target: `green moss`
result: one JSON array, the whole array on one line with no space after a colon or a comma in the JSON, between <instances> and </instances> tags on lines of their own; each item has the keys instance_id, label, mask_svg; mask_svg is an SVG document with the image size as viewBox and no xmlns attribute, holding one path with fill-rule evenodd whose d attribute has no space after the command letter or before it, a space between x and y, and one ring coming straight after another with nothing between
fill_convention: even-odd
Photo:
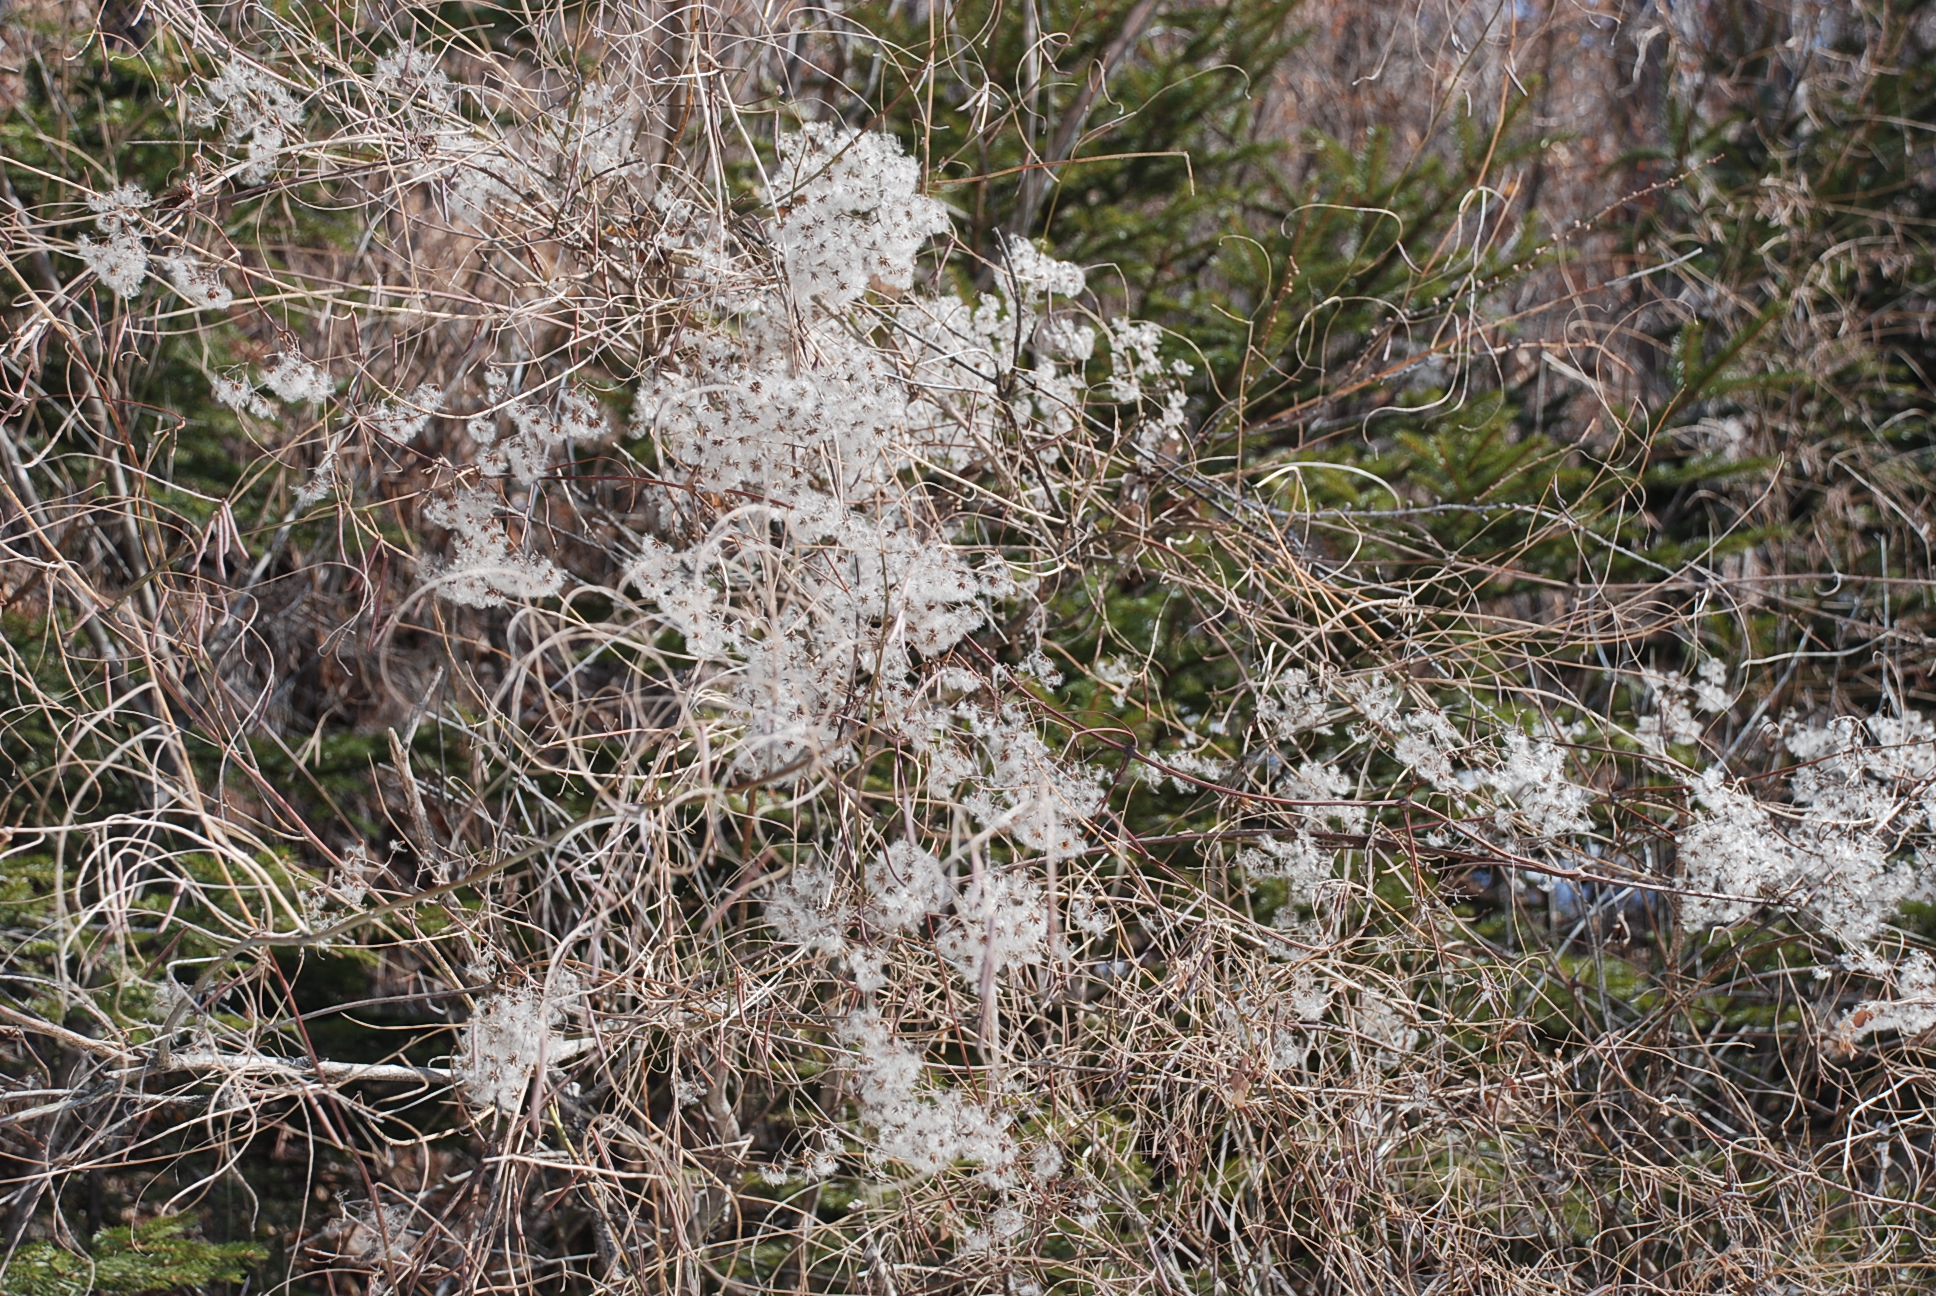
<instances>
[{"instance_id":1,"label":"green moss","mask_svg":"<svg viewBox=\"0 0 1936 1296\"><path fill-rule=\"evenodd\" d=\"M45 1240L21 1245L0 1277L0 1292L8 1296L87 1296L88 1292L132 1295L205 1287L214 1282L239 1282L248 1275L250 1266L266 1258L266 1249L251 1243L212 1243L186 1236L187 1219L177 1216L157 1218L136 1226L105 1229L94 1236L88 1254L77 1254Z\"/></svg>"}]
</instances>

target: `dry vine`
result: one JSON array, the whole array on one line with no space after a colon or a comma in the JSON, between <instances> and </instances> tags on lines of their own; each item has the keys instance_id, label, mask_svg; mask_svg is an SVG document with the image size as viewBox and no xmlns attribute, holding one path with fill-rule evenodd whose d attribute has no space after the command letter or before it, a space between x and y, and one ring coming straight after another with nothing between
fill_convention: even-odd
<instances>
[{"instance_id":1,"label":"dry vine","mask_svg":"<svg viewBox=\"0 0 1936 1296\"><path fill-rule=\"evenodd\" d=\"M46 735L49 759L10 793L5 1001L9 1240L81 1241L63 1203L89 1176L118 1175L149 1212L179 1212L273 1155L332 1186L295 1238L291 1280L366 1291L1829 1292L1927 1283L1932 1119L1918 1034L1936 1023L1936 969L1897 925L1902 905L1928 897L1936 729L1899 699L1858 715L1769 714L1771 672L1711 655L1702 627L1804 595L1804 575L1728 581L1703 554L1660 563L1569 502L1325 505L1313 478L1365 470L1289 452L1232 467L1197 454L1219 412L1188 405L1188 342L1109 307L1078 268L1017 237L979 264L925 184L918 143L838 124L867 106L822 71L830 48L953 76L958 64L807 11L578 5L501 17L517 39L405 10L384 25L162 0L142 57L179 78L180 184L152 195L111 176L12 217L4 438L8 599L44 615L6 643L15 727ZM1513 236L1479 189L1448 263L1470 267L1459 296L1393 307L1411 349L1337 358L1328 404L1432 365L1451 415L1482 386L1514 319L1578 306L1585 288L1511 308L1486 280ZM182 497L169 438L207 407L256 450L227 498ZM159 409L129 396L144 351L202 338L207 398ZM336 710L368 736L356 803L318 773ZM366 998L305 1007L296 987L332 960L368 971ZM340 1017L387 1022L396 1046L335 1057L317 1033ZM1153 664L1164 622L1197 642L1194 703ZM1524 534L1514 557L1445 541L1453 517ZM1255 423L1257 436L1328 413L1302 406ZM1563 577L1528 556L1573 552Z\"/></svg>"}]
</instances>

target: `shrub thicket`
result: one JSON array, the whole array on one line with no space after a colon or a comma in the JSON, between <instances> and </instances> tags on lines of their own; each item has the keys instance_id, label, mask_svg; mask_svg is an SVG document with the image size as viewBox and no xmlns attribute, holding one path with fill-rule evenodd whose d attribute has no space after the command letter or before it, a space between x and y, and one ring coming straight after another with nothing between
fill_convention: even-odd
<instances>
[{"instance_id":1,"label":"shrub thicket","mask_svg":"<svg viewBox=\"0 0 1936 1296\"><path fill-rule=\"evenodd\" d=\"M239 1281L311 1291L1919 1291L1930 1282L1929 915L1936 749L1927 703L1931 39L1923 6L1813 14L1748 3L1605 15L1640 147L1591 183L1558 183L1556 9L1467 5L1413 18L1416 112L1339 139L1285 121L1338 32L1286 2L867 6L837 12L665 6L220 7L168 0L131 11L12 10L1 82L8 286L0 440L0 729L3 1291L154 1291Z\"/></svg>"}]
</instances>

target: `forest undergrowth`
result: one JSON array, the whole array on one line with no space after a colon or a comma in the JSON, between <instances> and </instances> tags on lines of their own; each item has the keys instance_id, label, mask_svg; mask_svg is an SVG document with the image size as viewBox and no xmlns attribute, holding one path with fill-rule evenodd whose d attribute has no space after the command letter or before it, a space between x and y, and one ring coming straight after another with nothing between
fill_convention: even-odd
<instances>
[{"instance_id":1,"label":"forest undergrowth","mask_svg":"<svg viewBox=\"0 0 1936 1296\"><path fill-rule=\"evenodd\" d=\"M1623 1L1312 7L1285 0L862 4L68 4L38 0L0 15L0 772L0 1292L681 1293L1807 1294L1927 1291L1936 1269L1936 719L1932 719L1930 296L1936 277L1936 4Z\"/></svg>"}]
</instances>

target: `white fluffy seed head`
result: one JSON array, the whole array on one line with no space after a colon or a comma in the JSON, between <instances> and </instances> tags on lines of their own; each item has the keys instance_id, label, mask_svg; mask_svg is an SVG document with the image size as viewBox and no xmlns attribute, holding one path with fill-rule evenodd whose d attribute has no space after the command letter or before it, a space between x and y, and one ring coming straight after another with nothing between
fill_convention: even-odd
<instances>
[{"instance_id":1,"label":"white fluffy seed head","mask_svg":"<svg viewBox=\"0 0 1936 1296\"><path fill-rule=\"evenodd\" d=\"M531 1084L543 1060L557 1061L562 1040L552 1028L563 1018L558 1004L529 989L491 995L481 1001L470 1022L462 1029L453 1068L465 1097L477 1106L513 1115L521 1110L528 1097Z\"/></svg>"}]
</instances>

